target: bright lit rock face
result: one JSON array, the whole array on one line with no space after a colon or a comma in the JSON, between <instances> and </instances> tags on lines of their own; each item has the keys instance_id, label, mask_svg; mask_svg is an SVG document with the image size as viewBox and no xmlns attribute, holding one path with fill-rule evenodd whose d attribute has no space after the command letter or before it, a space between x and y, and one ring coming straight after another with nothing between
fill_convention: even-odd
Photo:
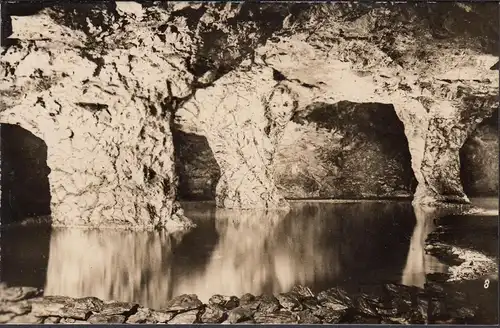
<instances>
[{"instance_id":1,"label":"bright lit rock face","mask_svg":"<svg viewBox=\"0 0 500 328\"><path fill-rule=\"evenodd\" d=\"M256 208L287 207L286 193L278 187L273 165L290 120L317 104L332 106L340 102L391 104L403 126L416 185L415 203L468 202L460 180L460 149L478 123L491 116L498 103L498 73L497 69L498 11L495 4L406 4L394 5L342 4L283 4L279 5L159 3L152 5L123 2L97 5L79 4L63 8L46 8L26 17L11 5L12 33L2 46L0 92L0 123L18 124L46 143L53 221L58 224L76 225L184 228L190 225L176 201L178 181L171 127L205 137L220 170L215 196L218 206L232 208ZM401 189L410 190L406 181Z\"/></svg>"}]
</instances>

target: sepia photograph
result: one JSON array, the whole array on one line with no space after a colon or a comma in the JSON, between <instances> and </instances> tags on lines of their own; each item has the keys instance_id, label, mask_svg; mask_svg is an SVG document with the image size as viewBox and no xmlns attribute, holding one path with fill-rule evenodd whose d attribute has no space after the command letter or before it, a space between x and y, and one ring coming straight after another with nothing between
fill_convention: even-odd
<instances>
[{"instance_id":1,"label":"sepia photograph","mask_svg":"<svg viewBox=\"0 0 500 328\"><path fill-rule=\"evenodd\" d=\"M0 5L0 324L307 324L490 325L499 323L499 93L500 7L498 2L435 2L137 1L1 0Z\"/></svg>"}]
</instances>

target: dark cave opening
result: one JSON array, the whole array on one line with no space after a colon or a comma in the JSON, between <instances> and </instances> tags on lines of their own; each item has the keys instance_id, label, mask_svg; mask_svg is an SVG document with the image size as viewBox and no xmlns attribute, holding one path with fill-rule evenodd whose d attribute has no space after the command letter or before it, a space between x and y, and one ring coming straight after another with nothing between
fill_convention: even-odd
<instances>
[{"instance_id":1,"label":"dark cave opening","mask_svg":"<svg viewBox=\"0 0 500 328\"><path fill-rule=\"evenodd\" d=\"M179 178L178 185L178 199L186 201L200 201L215 200L216 191L216 187L221 175L220 169L206 138L203 136L191 133L187 133L177 129L173 129L173 138L176 157L176 169Z\"/></svg>"},{"instance_id":2,"label":"dark cave opening","mask_svg":"<svg viewBox=\"0 0 500 328\"><path fill-rule=\"evenodd\" d=\"M275 176L278 187L284 194L286 198L298 199L315 198L355 199L411 198L416 188L416 181L411 165L411 157L403 123L399 119L392 105L377 103L355 103L347 101L342 101L334 104L314 103L296 113L292 119L292 128L286 131L275 157Z\"/></svg>"},{"instance_id":3,"label":"dark cave opening","mask_svg":"<svg viewBox=\"0 0 500 328\"><path fill-rule=\"evenodd\" d=\"M460 176L464 191L469 197L488 197L497 196L499 191L499 181L498 177L499 171L499 147L498 124L498 108L490 117L481 122L469 136L460 150Z\"/></svg>"},{"instance_id":4,"label":"dark cave opening","mask_svg":"<svg viewBox=\"0 0 500 328\"><path fill-rule=\"evenodd\" d=\"M0 124L1 146L0 154L1 162L1 223L6 224L20 221L26 218L31 217L50 215L50 206L51 196L48 176L50 172L47 162L47 146L45 142L30 132L16 125L4 124Z\"/></svg>"}]
</instances>

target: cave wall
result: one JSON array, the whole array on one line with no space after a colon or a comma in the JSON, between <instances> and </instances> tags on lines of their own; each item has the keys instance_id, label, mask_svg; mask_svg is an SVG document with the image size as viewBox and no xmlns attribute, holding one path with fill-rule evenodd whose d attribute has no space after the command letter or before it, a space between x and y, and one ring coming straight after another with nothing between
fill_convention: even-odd
<instances>
[{"instance_id":1,"label":"cave wall","mask_svg":"<svg viewBox=\"0 0 500 328\"><path fill-rule=\"evenodd\" d=\"M403 124L398 118L392 105L369 103L364 104L344 102L333 104L317 104L298 114L287 124L277 148L272 165L277 187L286 198L374 198L411 197L415 191L416 183L411 166L411 158ZM460 151L461 171L461 178L465 193L469 196L494 196L498 194L498 121L496 113L480 123L467 139ZM189 200L199 199L208 200L215 200L215 190L220 174L220 169L205 138L179 131L176 138L179 149L177 160L179 179L179 198Z\"/></svg>"},{"instance_id":2,"label":"cave wall","mask_svg":"<svg viewBox=\"0 0 500 328\"><path fill-rule=\"evenodd\" d=\"M271 164L279 155L278 148L286 133L290 119L316 103L333 104L341 102L391 104L403 124L417 186L413 200L420 203L469 202L461 184L459 150L475 127L498 106L498 12L495 4L336 4L177 3L108 2L100 4L45 5L31 13L8 9L8 33L3 36L0 63L0 122L19 125L45 141L47 145L52 217L61 224L145 226L187 225L177 201L177 176L171 127L174 120L182 130L205 137L220 170L215 196L218 206L239 209L286 207L285 188L280 188ZM364 196L376 193L403 195L413 188L407 179L407 170L399 167L404 161L394 161L395 155L384 148L371 149L367 144L360 146L374 163L374 167L362 167L360 153L344 163L345 172L365 172L357 177L368 177L368 169L372 170L370 186L363 186L350 174L336 175L335 185L327 183L337 196L344 187ZM400 176L385 182L373 182L389 172L402 172ZM319 195L324 191L308 187L308 194ZM319 177L341 165L320 170ZM378 154L387 160L388 166L382 166ZM471 22L469 28L463 29L463 21ZM365 132L367 140L378 137ZM327 150L334 158L337 150Z\"/></svg>"},{"instance_id":3,"label":"cave wall","mask_svg":"<svg viewBox=\"0 0 500 328\"><path fill-rule=\"evenodd\" d=\"M498 109L491 117L486 119L480 123L467 139L460 151L461 169L461 177L465 192L470 196L497 196L499 189L499 147L498 124Z\"/></svg>"}]
</instances>

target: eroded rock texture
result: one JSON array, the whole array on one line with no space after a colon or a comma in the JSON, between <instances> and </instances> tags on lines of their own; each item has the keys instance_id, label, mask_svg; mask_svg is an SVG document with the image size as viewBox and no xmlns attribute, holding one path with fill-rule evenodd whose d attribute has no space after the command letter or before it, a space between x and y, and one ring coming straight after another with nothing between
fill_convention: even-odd
<instances>
[{"instance_id":1,"label":"eroded rock texture","mask_svg":"<svg viewBox=\"0 0 500 328\"><path fill-rule=\"evenodd\" d=\"M177 113L177 122L183 129L190 129L189 124L194 124L196 130L206 137L221 171L221 176L217 184L216 201L221 207L234 208L250 208L283 207L287 206L283 197L277 190L271 171L271 165L276 146L286 124L293 114L296 105L295 94L285 85L277 84L273 79L273 72L270 68L259 67L246 72L232 72L219 79L217 86L199 90L194 98L183 106Z\"/></svg>"},{"instance_id":2,"label":"eroded rock texture","mask_svg":"<svg viewBox=\"0 0 500 328\"><path fill-rule=\"evenodd\" d=\"M221 175L216 187L216 199L219 206L236 208L288 207L278 187L272 165L279 144L292 117L318 103L331 106L340 102L390 104L403 124L411 158L411 165L417 184L415 202L468 202L460 181L459 150L477 123L489 116L498 104L498 74L497 70L498 14L495 4L331 4L211 4L106 2L99 4L79 4L33 10L30 16L15 16L27 13L10 3L11 29L8 40L2 40L0 122L19 125L47 143L52 215L55 223L95 225L124 224L139 227L188 225L175 201L177 180L171 129L174 121L179 130L205 137L219 166ZM372 182L370 189L385 191L384 187ZM408 184L402 183L402 190L408 191Z\"/></svg>"},{"instance_id":3,"label":"eroded rock texture","mask_svg":"<svg viewBox=\"0 0 500 328\"><path fill-rule=\"evenodd\" d=\"M50 168L51 210L54 223L68 225L126 225L132 227L148 227L167 226L172 229L189 225L175 202L175 180L172 136L170 126L172 97L182 97L189 89L186 84L191 74L175 69L175 48L165 49L161 55L154 53L155 42L161 42L146 22L142 29L132 23L134 15L124 15L115 19L118 26L111 35L98 30L85 32L70 29L55 19L59 18L57 11L46 11L47 14L13 19L13 36L21 40L19 44L5 49L2 60L5 76L2 85L3 92L12 96L19 92L26 97L4 97L4 108L0 115L1 122L19 125L43 140L47 145L47 164ZM131 33L133 42L125 40ZM145 42L150 47L142 47Z\"/></svg>"}]
</instances>

